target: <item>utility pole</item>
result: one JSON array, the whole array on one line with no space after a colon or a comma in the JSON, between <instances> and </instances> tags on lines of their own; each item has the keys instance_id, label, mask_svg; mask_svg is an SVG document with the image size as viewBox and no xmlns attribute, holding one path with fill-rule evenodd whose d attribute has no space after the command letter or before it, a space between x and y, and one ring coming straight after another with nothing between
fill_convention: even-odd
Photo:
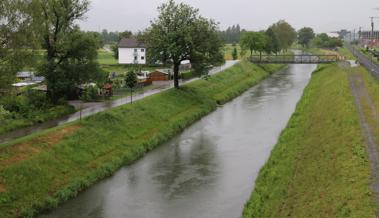
<instances>
[{"instance_id":1,"label":"utility pole","mask_svg":"<svg viewBox=\"0 0 379 218\"><path fill-rule=\"evenodd\" d=\"M378 19L379 17L369 17L371 20L371 37L368 37L372 40L374 40L374 27L375 29L374 19Z\"/></svg>"},{"instance_id":2,"label":"utility pole","mask_svg":"<svg viewBox=\"0 0 379 218\"><path fill-rule=\"evenodd\" d=\"M360 46L361 44L361 39L362 31L362 27L359 27L359 39L358 40Z\"/></svg>"}]
</instances>

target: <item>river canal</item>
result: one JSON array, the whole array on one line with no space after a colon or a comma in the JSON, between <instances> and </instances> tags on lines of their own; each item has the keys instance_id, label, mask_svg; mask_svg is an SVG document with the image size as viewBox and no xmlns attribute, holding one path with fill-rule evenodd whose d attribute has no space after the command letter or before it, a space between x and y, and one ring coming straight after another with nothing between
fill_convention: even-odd
<instances>
[{"instance_id":1,"label":"river canal","mask_svg":"<svg viewBox=\"0 0 379 218\"><path fill-rule=\"evenodd\" d=\"M290 65L288 69L278 72L258 85L199 121L174 138L148 154L134 164L122 168L113 176L100 182L81 194L76 198L64 204L49 214L40 216L42 218L237 218L241 217L242 210L254 187L254 182L260 169L267 160L277 140L280 133L286 125L296 106L311 76L311 72L315 70L316 65Z\"/></svg>"}]
</instances>

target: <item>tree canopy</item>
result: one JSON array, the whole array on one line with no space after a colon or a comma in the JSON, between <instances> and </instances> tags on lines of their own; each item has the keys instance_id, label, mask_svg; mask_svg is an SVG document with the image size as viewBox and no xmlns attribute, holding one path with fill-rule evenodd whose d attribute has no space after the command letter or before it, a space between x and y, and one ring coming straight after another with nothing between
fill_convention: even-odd
<instances>
[{"instance_id":1,"label":"tree canopy","mask_svg":"<svg viewBox=\"0 0 379 218\"><path fill-rule=\"evenodd\" d=\"M281 51L280 43L278 37L274 31L272 27L271 27L267 29L265 33L266 35L267 44L266 45L265 52L268 54L272 53L276 54Z\"/></svg>"},{"instance_id":2,"label":"tree canopy","mask_svg":"<svg viewBox=\"0 0 379 218\"><path fill-rule=\"evenodd\" d=\"M312 28L308 27L304 27L298 31L298 40L299 44L303 46L304 47L308 47L311 41L312 41L315 36L315 34Z\"/></svg>"},{"instance_id":3,"label":"tree canopy","mask_svg":"<svg viewBox=\"0 0 379 218\"><path fill-rule=\"evenodd\" d=\"M252 56L255 51L260 53L261 54L265 50L267 43L267 38L264 32L247 32L242 35L240 45L243 51L250 51L250 55Z\"/></svg>"},{"instance_id":4,"label":"tree canopy","mask_svg":"<svg viewBox=\"0 0 379 218\"><path fill-rule=\"evenodd\" d=\"M247 31L243 29L242 30L239 24L226 28L228 29L219 32L219 33L221 37L224 41L226 43L232 44L240 42L240 39L243 33Z\"/></svg>"},{"instance_id":5,"label":"tree canopy","mask_svg":"<svg viewBox=\"0 0 379 218\"><path fill-rule=\"evenodd\" d=\"M321 48L329 48L329 49L338 47L342 47L343 45L342 39L334 37L330 37L325 33L321 33L323 34L319 34L314 38L313 42L314 46Z\"/></svg>"},{"instance_id":6,"label":"tree canopy","mask_svg":"<svg viewBox=\"0 0 379 218\"><path fill-rule=\"evenodd\" d=\"M297 37L297 33L296 31L290 24L283 20L281 20L273 25L269 28L273 28L272 29L276 35L279 41L280 46L282 50L286 50L296 41Z\"/></svg>"},{"instance_id":7,"label":"tree canopy","mask_svg":"<svg viewBox=\"0 0 379 218\"><path fill-rule=\"evenodd\" d=\"M32 19L29 14L30 6L30 1L1 0L0 3L0 95L6 91L14 80L17 72L22 69L25 65L29 65L33 60L30 48L35 47L35 40L34 33L31 26Z\"/></svg>"},{"instance_id":8,"label":"tree canopy","mask_svg":"<svg viewBox=\"0 0 379 218\"><path fill-rule=\"evenodd\" d=\"M217 33L217 25L213 20L209 20L200 16L198 10L186 4L182 3L177 4L172 0L166 3L162 4L158 9L159 14L158 18L151 22L151 27L147 29L144 38L147 44L151 54L150 58L153 58L164 63L168 62L172 62L174 67L174 83L176 88L179 88L179 68L181 61L190 60L196 70L204 71L211 66L224 62L222 49L223 45L222 41Z\"/></svg>"},{"instance_id":9,"label":"tree canopy","mask_svg":"<svg viewBox=\"0 0 379 218\"><path fill-rule=\"evenodd\" d=\"M88 10L89 4L89 0L34 0L33 17L36 24L34 28L38 30L42 48L46 50L45 60L39 68L41 75L45 76L48 90L48 95L53 102L56 102L62 98L68 99L75 91L77 85L99 79L101 76L97 62L97 49L99 44L95 37L90 33L81 32L75 24L76 21L83 19L85 14Z\"/></svg>"}]
</instances>

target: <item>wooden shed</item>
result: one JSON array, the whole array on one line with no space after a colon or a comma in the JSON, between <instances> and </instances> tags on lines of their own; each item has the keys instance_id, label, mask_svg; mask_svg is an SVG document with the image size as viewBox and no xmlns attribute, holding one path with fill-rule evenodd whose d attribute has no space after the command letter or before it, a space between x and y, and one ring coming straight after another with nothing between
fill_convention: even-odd
<instances>
[{"instance_id":1,"label":"wooden shed","mask_svg":"<svg viewBox=\"0 0 379 218\"><path fill-rule=\"evenodd\" d=\"M170 70L168 69L158 69L160 70L156 70L149 74L148 79L148 80L152 82L157 81L168 81L170 77Z\"/></svg>"}]
</instances>

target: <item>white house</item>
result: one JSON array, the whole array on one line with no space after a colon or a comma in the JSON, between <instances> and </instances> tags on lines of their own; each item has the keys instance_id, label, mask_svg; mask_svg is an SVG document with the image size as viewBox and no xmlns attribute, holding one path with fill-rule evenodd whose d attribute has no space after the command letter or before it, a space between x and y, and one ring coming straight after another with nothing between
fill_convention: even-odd
<instances>
[{"instance_id":1,"label":"white house","mask_svg":"<svg viewBox=\"0 0 379 218\"><path fill-rule=\"evenodd\" d=\"M119 56L119 64L146 64L146 46L141 42L134 38L123 38L120 42L118 46Z\"/></svg>"}]
</instances>

